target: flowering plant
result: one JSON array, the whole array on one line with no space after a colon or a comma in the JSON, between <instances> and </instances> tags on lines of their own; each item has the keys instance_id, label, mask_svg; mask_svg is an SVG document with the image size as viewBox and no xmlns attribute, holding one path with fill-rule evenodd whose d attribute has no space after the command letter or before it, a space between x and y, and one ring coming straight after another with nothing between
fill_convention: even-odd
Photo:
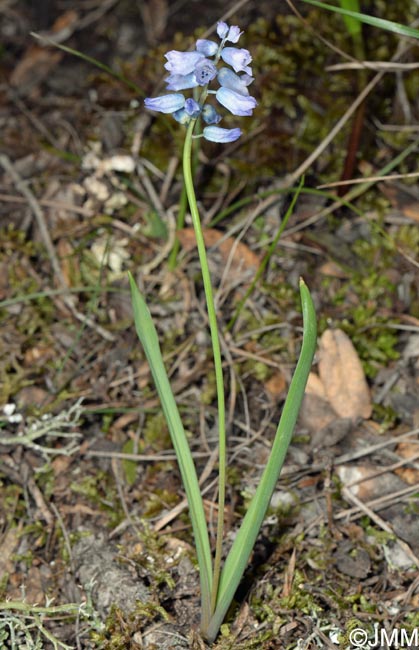
<instances>
[{"instance_id":1,"label":"flowering plant","mask_svg":"<svg viewBox=\"0 0 419 650\"><path fill-rule=\"evenodd\" d=\"M208 95L214 95L219 104L236 116L250 116L257 104L255 98L250 96L248 87L254 80L250 65L252 58L248 50L236 47L226 46L227 42L237 43L242 33L237 26L230 26L220 21L217 26L217 32L221 43L205 39L197 39L195 51L181 52L174 50L168 52L165 56L167 60L164 67L170 73L166 80L167 89L176 92L157 97L144 99L146 108L159 112L171 114L180 123L187 124L201 116L205 124L202 134L205 139L220 143L234 142L241 136L241 128L226 129L216 126L222 118L213 105L208 102ZM195 93L195 97L185 98L184 93L177 92L186 89L201 89L200 94ZM218 90L208 89L213 80L219 83ZM222 62L232 67L219 66Z\"/></svg>"},{"instance_id":2,"label":"flowering plant","mask_svg":"<svg viewBox=\"0 0 419 650\"><path fill-rule=\"evenodd\" d=\"M181 419L164 365L157 335L149 310L131 274L130 281L136 331L144 349L155 382L176 454L188 502L200 573L201 597L201 632L210 643L215 639L242 577L261 526L282 467L301 404L316 345L316 320L313 303L308 288L301 279L300 285L304 330L301 352L283 409L270 455L257 489L222 568L225 491L227 468L224 385L217 317L203 235L193 183L191 156L194 129L200 117L206 125L201 135L208 140L221 143L236 141L241 135L240 128L226 129L216 126L222 118L207 98L214 94L217 101L235 115L242 116L251 115L257 101L249 95L248 87L253 80L250 54L247 50L224 45L228 42L237 43L241 35L239 28L219 21L217 28L220 43L200 38L196 43L196 49L191 52L170 51L166 54L167 88L176 92L145 100L145 106L150 109L169 114L187 127L183 151L183 171L185 188L195 232L206 300L214 363L218 412L218 511L214 559L211 551L204 509L195 467ZM179 90L193 89L195 97L186 98ZM220 86L217 90L210 89L210 84L216 80ZM232 67L219 66L221 61Z\"/></svg>"}]
</instances>

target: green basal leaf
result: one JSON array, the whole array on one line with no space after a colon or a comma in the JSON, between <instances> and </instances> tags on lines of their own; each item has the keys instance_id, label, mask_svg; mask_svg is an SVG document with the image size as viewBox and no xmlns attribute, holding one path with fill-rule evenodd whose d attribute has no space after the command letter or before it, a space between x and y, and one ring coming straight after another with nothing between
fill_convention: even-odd
<instances>
[{"instance_id":1,"label":"green basal leaf","mask_svg":"<svg viewBox=\"0 0 419 650\"><path fill-rule=\"evenodd\" d=\"M261 478L260 482L225 562L220 579L216 608L209 625L203 632L209 641L214 640L227 611L232 601L249 559L276 485L288 448L301 405L316 346L317 335L316 318L313 302L309 291L302 279L300 285L300 292L303 312L304 330L301 352L289 390L278 427L269 459Z\"/></svg>"},{"instance_id":2,"label":"green basal leaf","mask_svg":"<svg viewBox=\"0 0 419 650\"><path fill-rule=\"evenodd\" d=\"M136 331L145 352L162 406L177 458L188 502L196 546L200 573L202 608L202 619L206 624L209 620L211 608L210 603L210 597L212 586L212 561L204 509L195 467L181 419L165 368L155 327L147 306L130 272L129 276Z\"/></svg>"},{"instance_id":3,"label":"green basal leaf","mask_svg":"<svg viewBox=\"0 0 419 650\"><path fill-rule=\"evenodd\" d=\"M347 29L352 38L356 40L361 37L361 25L359 19L354 18L348 15L344 15L343 18ZM359 0L340 0L340 5L343 10L348 11L359 13L360 11Z\"/></svg>"}]
</instances>

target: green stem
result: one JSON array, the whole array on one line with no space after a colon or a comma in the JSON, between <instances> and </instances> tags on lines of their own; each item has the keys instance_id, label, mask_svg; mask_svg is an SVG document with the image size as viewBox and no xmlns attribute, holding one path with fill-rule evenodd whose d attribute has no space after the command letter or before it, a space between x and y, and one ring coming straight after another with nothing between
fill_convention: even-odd
<instances>
[{"instance_id":1,"label":"green stem","mask_svg":"<svg viewBox=\"0 0 419 650\"><path fill-rule=\"evenodd\" d=\"M184 181L181 193L176 223L176 232L177 232L184 228L186 214L188 206L188 199L186 191L185 183ZM180 243L178 237L176 237L168 262L169 270L172 271L176 268L178 253L179 255ZM191 162L193 175L198 163L198 154L199 148L195 146Z\"/></svg>"},{"instance_id":2,"label":"green stem","mask_svg":"<svg viewBox=\"0 0 419 650\"><path fill-rule=\"evenodd\" d=\"M226 479L226 443L224 386L220 345L214 299L204 240L193 183L191 159L193 131L196 123L192 120L188 127L183 150L183 165L184 181L197 243L200 264L206 300L208 317L213 352L218 408L219 448L218 509L216 543L211 600L211 607L213 611L216 605L221 564L224 522L225 491Z\"/></svg>"}]
</instances>

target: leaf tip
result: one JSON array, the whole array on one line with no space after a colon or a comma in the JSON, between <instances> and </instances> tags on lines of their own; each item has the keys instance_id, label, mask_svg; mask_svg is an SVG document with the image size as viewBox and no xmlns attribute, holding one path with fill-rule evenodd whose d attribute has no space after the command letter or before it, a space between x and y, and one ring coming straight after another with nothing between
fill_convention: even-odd
<instances>
[{"instance_id":1,"label":"leaf tip","mask_svg":"<svg viewBox=\"0 0 419 650\"><path fill-rule=\"evenodd\" d=\"M127 274L129 282L131 289L134 287L136 287L136 283L134 278L131 272L132 271L127 271Z\"/></svg>"}]
</instances>

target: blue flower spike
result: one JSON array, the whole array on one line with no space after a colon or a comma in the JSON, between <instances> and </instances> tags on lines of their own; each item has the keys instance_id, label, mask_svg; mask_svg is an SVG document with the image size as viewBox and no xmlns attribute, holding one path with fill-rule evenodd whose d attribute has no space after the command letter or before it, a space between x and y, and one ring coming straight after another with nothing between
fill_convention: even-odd
<instances>
[{"instance_id":1,"label":"blue flower spike","mask_svg":"<svg viewBox=\"0 0 419 650\"><path fill-rule=\"evenodd\" d=\"M184 52L172 50L165 54L166 62L164 66L169 74L165 79L167 91L175 91L155 98L146 98L144 102L146 109L173 115L174 119L185 125L201 117L206 125L203 129L202 136L211 142L224 143L235 142L241 135L241 128L226 129L216 126L223 118L209 101L212 97L233 115L240 116L250 116L257 105L256 99L249 94L248 86L254 81L251 65L252 57L247 49L226 45L226 43L237 44L243 32L236 26L230 26L225 22L219 21L216 31L221 43L206 39L197 39L194 51ZM195 89L193 98L186 98L180 91ZM219 88L212 88L213 83L218 84Z\"/></svg>"}]
</instances>

